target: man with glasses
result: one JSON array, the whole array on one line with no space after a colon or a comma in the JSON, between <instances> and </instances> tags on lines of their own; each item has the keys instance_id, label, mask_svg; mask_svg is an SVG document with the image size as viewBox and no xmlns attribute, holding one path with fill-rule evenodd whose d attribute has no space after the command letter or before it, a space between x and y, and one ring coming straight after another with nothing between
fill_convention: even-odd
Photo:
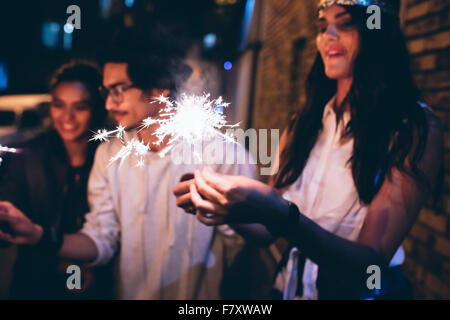
<instances>
[{"instance_id":1,"label":"man with glasses","mask_svg":"<svg viewBox=\"0 0 450 320\"><path fill-rule=\"evenodd\" d=\"M154 50L161 50L161 42L150 41L129 30L118 37L117 45L108 51L103 60L103 86L101 90L106 99L106 107L119 125L128 129L123 138L125 142L132 139L143 140L153 151L146 154L144 167L136 167L136 159L130 157L122 164L110 163L110 159L122 148L122 142L115 138L99 146L89 180L88 195L91 212L86 215L86 222L81 232L62 237L58 230L47 230L33 224L18 210L4 203L0 207L0 221L7 220L16 233L10 240L17 243L19 236L22 243L45 245L59 251L60 256L96 265L106 264L119 251L119 299L220 299L220 286L223 273L243 241L229 226L209 227L199 222L194 215L187 215L177 206L172 190L186 172L194 172L198 165L173 164L169 155L162 158L157 153L166 143L156 144L157 137L153 135L159 124L155 124L144 130L136 130L144 118L157 117L161 104L148 102L153 97L172 94L178 86L174 79L184 81L190 73L190 68L180 63L174 63L165 57L169 55ZM249 165L216 165L214 170L228 174L254 176L255 168Z\"/></svg>"}]
</instances>

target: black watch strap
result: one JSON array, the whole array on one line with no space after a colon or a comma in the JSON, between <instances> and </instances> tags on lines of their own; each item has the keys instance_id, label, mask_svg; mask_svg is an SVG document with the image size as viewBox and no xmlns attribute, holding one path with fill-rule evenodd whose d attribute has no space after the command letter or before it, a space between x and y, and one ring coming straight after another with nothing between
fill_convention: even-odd
<instances>
[{"instance_id":1,"label":"black watch strap","mask_svg":"<svg viewBox=\"0 0 450 320\"><path fill-rule=\"evenodd\" d=\"M300 212L297 206L297 205L292 202L289 202L289 214L288 216L286 229L285 236L288 240L296 234L297 232L299 222Z\"/></svg>"},{"instance_id":2,"label":"black watch strap","mask_svg":"<svg viewBox=\"0 0 450 320\"><path fill-rule=\"evenodd\" d=\"M300 212L298 208L294 203L289 201L289 209L288 216L283 219L284 220L276 225L272 223L266 225L267 230L275 236L280 236L284 237L288 239L296 233L298 227L298 223Z\"/></svg>"}]
</instances>

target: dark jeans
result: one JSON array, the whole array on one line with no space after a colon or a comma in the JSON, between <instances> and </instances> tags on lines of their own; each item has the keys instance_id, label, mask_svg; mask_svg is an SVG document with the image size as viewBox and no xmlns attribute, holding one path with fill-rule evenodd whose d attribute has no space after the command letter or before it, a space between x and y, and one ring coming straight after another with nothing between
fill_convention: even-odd
<instances>
[{"instance_id":1,"label":"dark jeans","mask_svg":"<svg viewBox=\"0 0 450 320\"><path fill-rule=\"evenodd\" d=\"M358 300L362 299L377 300L409 300L413 298L413 288L410 282L403 273L401 265L400 266L390 267L381 271L381 288L371 290L367 288L365 282L359 286L350 283L344 279L337 278L335 273L329 272L328 270L319 267L319 273L316 283L320 300ZM299 262L297 296L302 296L302 282L303 266ZM272 289L272 298L275 300L281 300L283 295L279 290Z\"/></svg>"},{"instance_id":2,"label":"dark jeans","mask_svg":"<svg viewBox=\"0 0 450 320\"><path fill-rule=\"evenodd\" d=\"M319 275L317 281L317 286L319 295L319 299L330 300L355 299L384 300L408 300L413 298L413 291L411 283L405 276L400 265L381 270L381 289L368 289L365 281L357 286L349 284L343 280L333 278L333 276L325 270L319 268Z\"/></svg>"}]
</instances>

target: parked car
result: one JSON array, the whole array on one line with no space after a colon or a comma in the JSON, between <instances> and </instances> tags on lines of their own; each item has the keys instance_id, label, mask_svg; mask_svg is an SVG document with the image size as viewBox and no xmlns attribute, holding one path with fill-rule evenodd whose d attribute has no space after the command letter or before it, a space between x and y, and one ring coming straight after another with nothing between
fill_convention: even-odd
<instances>
[{"instance_id":1,"label":"parked car","mask_svg":"<svg viewBox=\"0 0 450 320\"><path fill-rule=\"evenodd\" d=\"M48 94L21 94L19 95L10 95L0 96L0 144L5 145L16 145L35 136L44 130L49 124L50 120L48 116L48 106L52 97Z\"/></svg>"}]
</instances>

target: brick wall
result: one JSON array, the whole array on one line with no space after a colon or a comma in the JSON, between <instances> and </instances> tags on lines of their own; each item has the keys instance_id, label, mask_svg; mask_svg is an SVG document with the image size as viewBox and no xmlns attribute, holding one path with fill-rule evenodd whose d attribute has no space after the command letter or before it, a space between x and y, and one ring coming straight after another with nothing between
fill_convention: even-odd
<instances>
[{"instance_id":1,"label":"brick wall","mask_svg":"<svg viewBox=\"0 0 450 320\"><path fill-rule=\"evenodd\" d=\"M425 102L429 104L440 118L446 129L445 136L445 183L443 212L435 212L427 207L422 210L417 223L413 227L409 236L404 242L404 247L407 253L405 265L405 270L415 286L415 291L416 298L432 299L438 298L450 298L450 2L446 0L406 0L405 21L404 31L410 53L412 57L412 68L416 84L421 90Z\"/></svg>"},{"instance_id":2,"label":"brick wall","mask_svg":"<svg viewBox=\"0 0 450 320\"><path fill-rule=\"evenodd\" d=\"M422 91L425 102L432 106L446 127L445 181L444 212L438 213L426 207L421 211L418 221L403 244L407 254L404 269L414 285L416 298L437 299L450 297L450 70L450 2L446 0L407 0L404 4L404 29L412 59L412 67L416 83ZM315 32L316 0L263 0L263 5L260 36L262 44L258 59L256 78L254 109L252 117L252 128L285 128L290 115L301 107L305 99L304 82L312 64L316 50L314 36Z\"/></svg>"},{"instance_id":3,"label":"brick wall","mask_svg":"<svg viewBox=\"0 0 450 320\"><path fill-rule=\"evenodd\" d=\"M263 0L260 37L262 44L259 54L256 81L254 108L252 127L257 128L285 128L290 115L298 109L304 100L304 91L303 84L312 64L316 50L315 39L311 36L315 29L315 22L316 0Z\"/></svg>"}]
</instances>

